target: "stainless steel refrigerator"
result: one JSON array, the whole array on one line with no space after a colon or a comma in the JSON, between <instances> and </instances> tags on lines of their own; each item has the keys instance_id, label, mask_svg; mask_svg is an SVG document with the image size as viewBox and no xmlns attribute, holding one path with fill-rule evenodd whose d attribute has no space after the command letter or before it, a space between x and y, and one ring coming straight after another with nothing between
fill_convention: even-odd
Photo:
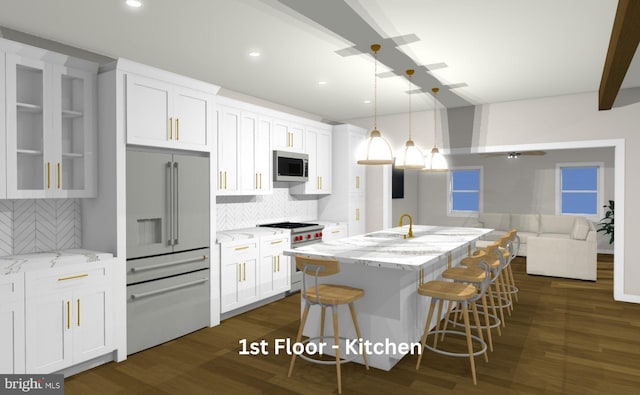
<instances>
[{"instance_id":1,"label":"stainless steel refrigerator","mask_svg":"<svg viewBox=\"0 0 640 395\"><path fill-rule=\"evenodd\" d=\"M209 158L204 156L131 149L127 151L127 316L127 341L129 354L154 346L207 326L210 320L209 274L210 208Z\"/></svg>"}]
</instances>

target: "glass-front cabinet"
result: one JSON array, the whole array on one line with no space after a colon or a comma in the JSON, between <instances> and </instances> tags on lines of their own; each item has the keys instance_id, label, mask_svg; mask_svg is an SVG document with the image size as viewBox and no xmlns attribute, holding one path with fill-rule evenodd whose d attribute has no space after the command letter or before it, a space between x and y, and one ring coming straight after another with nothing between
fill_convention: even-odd
<instances>
[{"instance_id":1,"label":"glass-front cabinet","mask_svg":"<svg viewBox=\"0 0 640 395\"><path fill-rule=\"evenodd\" d=\"M94 197L96 193L95 167L96 137L95 97L96 73L7 52L5 65L6 121L6 156L7 198L84 197Z\"/></svg>"}]
</instances>

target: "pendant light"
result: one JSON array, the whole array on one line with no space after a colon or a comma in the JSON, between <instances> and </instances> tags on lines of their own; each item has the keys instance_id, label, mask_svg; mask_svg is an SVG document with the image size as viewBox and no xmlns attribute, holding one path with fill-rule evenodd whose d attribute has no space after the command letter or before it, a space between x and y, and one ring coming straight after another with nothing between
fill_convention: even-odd
<instances>
[{"instance_id":1,"label":"pendant light","mask_svg":"<svg viewBox=\"0 0 640 395\"><path fill-rule=\"evenodd\" d=\"M434 98L434 146L431 151L427 156L425 162L426 162L425 167L422 171L435 172L441 172L448 171L448 165L446 159L443 154L439 152L436 143L436 126L437 104L436 95L440 88L434 87L432 90Z\"/></svg>"},{"instance_id":2,"label":"pendant light","mask_svg":"<svg viewBox=\"0 0 640 395\"><path fill-rule=\"evenodd\" d=\"M365 143L365 149L364 158L357 161L358 164L367 165L378 165L393 164L393 158L392 151L389 144L381 135L380 131L377 130L377 53L381 47L379 44L372 44L371 48L374 54L375 63L374 64L374 127L370 134L369 138Z\"/></svg>"},{"instance_id":3,"label":"pendant light","mask_svg":"<svg viewBox=\"0 0 640 395\"><path fill-rule=\"evenodd\" d=\"M420 149L416 147L412 139L412 105L411 107L412 97L411 91L412 85L411 78L414 73L414 69L408 69L406 72L409 82L409 137L405 144L401 156L396 158L395 168L400 169L423 169L425 166L425 162L423 154Z\"/></svg>"}]
</instances>

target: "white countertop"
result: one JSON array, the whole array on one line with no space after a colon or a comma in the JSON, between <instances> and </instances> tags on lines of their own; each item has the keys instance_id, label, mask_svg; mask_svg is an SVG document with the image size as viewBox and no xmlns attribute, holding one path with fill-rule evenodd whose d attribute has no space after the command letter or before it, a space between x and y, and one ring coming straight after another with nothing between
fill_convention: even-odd
<instances>
[{"instance_id":1,"label":"white countertop","mask_svg":"<svg viewBox=\"0 0 640 395\"><path fill-rule=\"evenodd\" d=\"M407 235L409 225L381 231L314 244L285 251L285 255L302 255L322 257L334 257L345 263L409 270L417 270L432 262L451 251L461 248L492 231L492 229L419 225L413 225L414 238L404 239L403 235Z\"/></svg>"},{"instance_id":2,"label":"white countertop","mask_svg":"<svg viewBox=\"0 0 640 395\"><path fill-rule=\"evenodd\" d=\"M286 229L263 227L252 227L250 228L235 229L216 232L216 242L220 244L233 241L240 240L249 239L281 234L290 234L290 230Z\"/></svg>"},{"instance_id":3,"label":"white countertop","mask_svg":"<svg viewBox=\"0 0 640 395\"><path fill-rule=\"evenodd\" d=\"M70 249L66 250L36 253L0 257L0 275L6 275L30 271L39 270L75 264L86 263L113 258L113 254L80 249Z\"/></svg>"}]
</instances>

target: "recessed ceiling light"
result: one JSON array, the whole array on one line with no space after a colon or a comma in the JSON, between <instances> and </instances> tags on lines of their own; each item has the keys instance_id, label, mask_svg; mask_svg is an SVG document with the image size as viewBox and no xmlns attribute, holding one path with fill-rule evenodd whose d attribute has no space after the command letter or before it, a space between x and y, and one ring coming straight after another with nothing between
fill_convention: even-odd
<instances>
[{"instance_id":1,"label":"recessed ceiling light","mask_svg":"<svg viewBox=\"0 0 640 395\"><path fill-rule=\"evenodd\" d=\"M327 83L327 81L320 81L319 80L318 85L326 85Z\"/></svg>"},{"instance_id":2,"label":"recessed ceiling light","mask_svg":"<svg viewBox=\"0 0 640 395\"><path fill-rule=\"evenodd\" d=\"M133 8L138 8L142 6L142 2L139 0L126 0L125 3L129 6Z\"/></svg>"},{"instance_id":3,"label":"recessed ceiling light","mask_svg":"<svg viewBox=\"0 0 640 395\"><path fill-rule=\"evenodd\" d=\"M261 53L256 51L253 51L248 53L248 55L251 57L258 57L262 54Z\"/></svg>"},{"instance_id":4,"label":"recessed ceiling light","mask_svg":"<svg viewBox=\"0 0 640 395\"><path fill-rule=\"evenodd\" d=\"M371 102L371 100L364 100L363 103L366 104L370 104Z\"/></svg>"}]
</instances>

